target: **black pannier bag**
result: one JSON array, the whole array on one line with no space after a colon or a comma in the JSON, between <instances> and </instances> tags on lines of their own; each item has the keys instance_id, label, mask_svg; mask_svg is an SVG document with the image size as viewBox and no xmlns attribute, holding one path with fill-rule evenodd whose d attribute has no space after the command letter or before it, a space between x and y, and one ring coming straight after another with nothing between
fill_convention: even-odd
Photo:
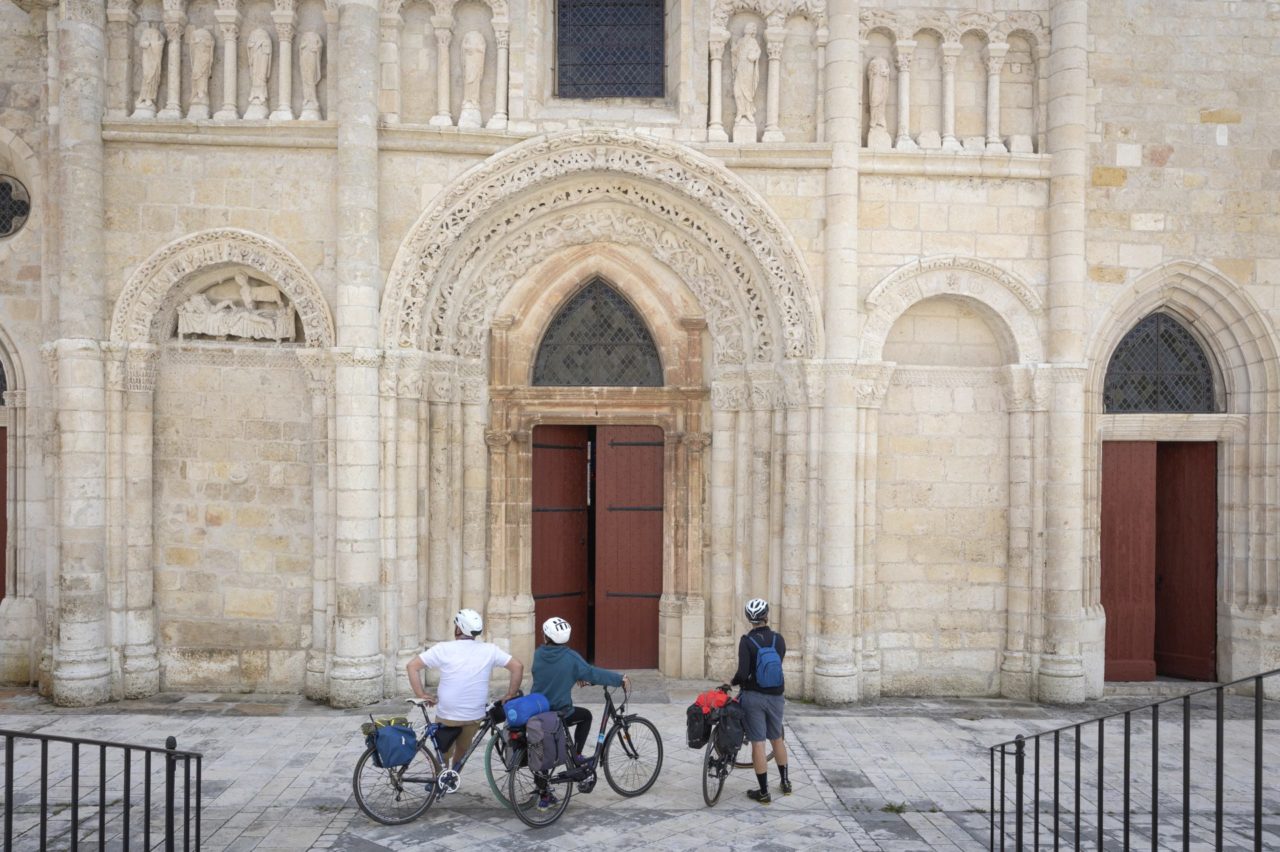
<instances>
[{"instance_id":1,"label":"black pannier bag","mask_svg":"<svg viewBox=\"0 0 1280 852\"><path fill-rule=\"evenodd\" d=\"M731 701L719 710L719 717L715 730L716 744L721 754L732 757L736 755L745 738L745 713L738 701Z\"/></svg>"},{"instance_id":2,"label":"black pannier bag","mask_svg":"<svg viewBox=\"0 0 1280 852\"><path fill-rule=\"evenodd\" d=\"M712 725L710 715L704 712L702 707L695 703L687 708L687 746L694 749L700 749L704 747L710 738Z\"/></svg>"}]
</instances>

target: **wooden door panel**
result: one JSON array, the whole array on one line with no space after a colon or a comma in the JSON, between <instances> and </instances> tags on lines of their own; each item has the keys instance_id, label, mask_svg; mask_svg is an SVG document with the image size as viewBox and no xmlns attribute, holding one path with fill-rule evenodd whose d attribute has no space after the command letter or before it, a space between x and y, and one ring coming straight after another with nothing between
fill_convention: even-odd
<instances>
[{"instance_id":1,"label":"wooden door panel","mask_svg":"<svg viewBox=\"0 0 1280 852\"><path fill-rule=\"evenodd\" d=\"M1205 442L1161 442L1157 452L1157 530L1155 597L1156 615L1154 656L1158 674L1206 681L1216 679L1217 487L1217 444Z\"/></svg>"},{"instance_id":2,"label":"wooden door panel","mask_svg":"<svg viewBox=\"0 0 1280 852\"><path fill-rule=\"evenodd\" d=\"M7 427L0 427L0 601L5 598L7 591L6 587L7 565L6 559L7 549L7 474L8 470L7 461Z\"/></svg>"},{"instance_id":3,"label":"wooden door panel","mask_svg":"<svg viewBox=\"0 0 1280 852\"><path fill-rule=\"evenodd\" d=\"M596 664L613 668L657 668L658 659L658 603L662 591L663 521L663 433L660 427L636 426L610 426L597 428L596 509Z\"/></svg>"},{"instance_id":4,"label":"wooden door panel","mask_svg":"<svg viewBox=\"0 0 1280 852\"><path fill-rule=\"evenodd\" d=\"M560 426L539 426L534 428L532 438L532 548L531 583L535 606L535 642L542 642L541 624L553 616L565 618L574 626L569 646L585 655L588 650L588 609L590 589L588 567L588 532L589 514L588 491L588 448L590 431L588 427Z\"/></svg>"},{"instance_id":5,"label":"wooden door panel","mask_svg":"<svg viewBox=\"0 0 1280 852\"><path fill-rule=\"evenodd\" d=\"M1105 651L1105 679L1110 680L1153 680L1156 674L1154 658L1155 617L1153 588L1155 582L1157 449L1155 442L1103 442L1101 520L1101 600L1106 616Z\"/></svg>"}]
</instances>

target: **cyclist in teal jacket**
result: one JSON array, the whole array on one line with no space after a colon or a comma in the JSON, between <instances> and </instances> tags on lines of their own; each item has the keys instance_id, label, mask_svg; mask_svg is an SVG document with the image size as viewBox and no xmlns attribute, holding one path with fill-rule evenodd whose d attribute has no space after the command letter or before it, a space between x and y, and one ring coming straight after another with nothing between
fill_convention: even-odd
<instances>
[{"instance_id":1,"label":"cyclist in teal jacket","mask_svg":"<svg viewBox=\"0 0 1280 852\"><path fill-rule=\"evenodd\" d=\"M611 686L621 686L630 691L630 681L628 676L592 666L567 645L571 634L571 626L565 619L554 617L544 622L543 629L545 644L535 651L532 667L532 691L545 695L553 711L562 715L566 728L573 727L575 754L581 756L590 732L592 713L589 709L573 706L572 690L575 683Z\"/></svg>"}]
</instances>

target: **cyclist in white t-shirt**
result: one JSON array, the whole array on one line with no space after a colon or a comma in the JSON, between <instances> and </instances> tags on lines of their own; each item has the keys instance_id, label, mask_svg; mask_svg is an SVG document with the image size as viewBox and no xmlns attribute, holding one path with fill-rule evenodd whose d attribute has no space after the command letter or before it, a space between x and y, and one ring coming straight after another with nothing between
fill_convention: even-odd
<instances>
[{"instance_id":1,"label":"cyclist in white t-shirt","mask_svg":"<svg viewBox=\"0 0 1280 852\"><path fill-rule=\"evenodd\" d=\"M437 722L447 727L461 728L461 732L444 756L457 768L456 763L466 752L484 718L489 696L490 672L496 668L506 668L510 673L508 690L502 700L509 700L517 695L524 672L523 664L494 644L476 640L484 628L482 617L472 609L461 609L454 618L454 641L439 643L408 662L406 669L414 695L432 705L438 705ZM422 671L428 667L440 669L438 697L426 692L422 684Z\"/></svg>"}]
</instances>

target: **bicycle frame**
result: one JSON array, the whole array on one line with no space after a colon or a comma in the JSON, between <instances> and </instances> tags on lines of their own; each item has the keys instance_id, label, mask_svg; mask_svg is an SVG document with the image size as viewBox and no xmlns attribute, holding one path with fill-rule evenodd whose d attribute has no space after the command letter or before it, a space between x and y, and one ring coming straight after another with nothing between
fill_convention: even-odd
<instances>
[{"instance_id":1,"label":"bicycle frame","mask_svg":"<svg viewBox=\"0 0 1280 852\"><path fill-rule=\"evenodd\" d=\"M615 704L613 700L612 688L604 686L605 702L605 709L602 715L594 751L588 761L587 766L594 770L601 755L602 748L611 727L618 727L623 725L625 720L625 710L629 696L624 691L624 697L621 704ZM629 744L623 747L629 748Z\"/></svg>"},{"instance_id":2,"label":"bicycle frame","mask_svg":"<svg viewBox=\"0 0 1280 852\"><path fill-rule=\"evenodd\" d=\"M426 727L419 741L423 742L430 741L442 768L442 773L448 771L460 772L474 752L486 741L488 736L496 732L497 726L492 719L487 716L476 733L469 747L460 759L456 760L456 766L446 765L445 754L441 749L435 735L442 726L439 722L431 722L426 705L418 705L423 715Z\"/></svg>"}]
</instances>

